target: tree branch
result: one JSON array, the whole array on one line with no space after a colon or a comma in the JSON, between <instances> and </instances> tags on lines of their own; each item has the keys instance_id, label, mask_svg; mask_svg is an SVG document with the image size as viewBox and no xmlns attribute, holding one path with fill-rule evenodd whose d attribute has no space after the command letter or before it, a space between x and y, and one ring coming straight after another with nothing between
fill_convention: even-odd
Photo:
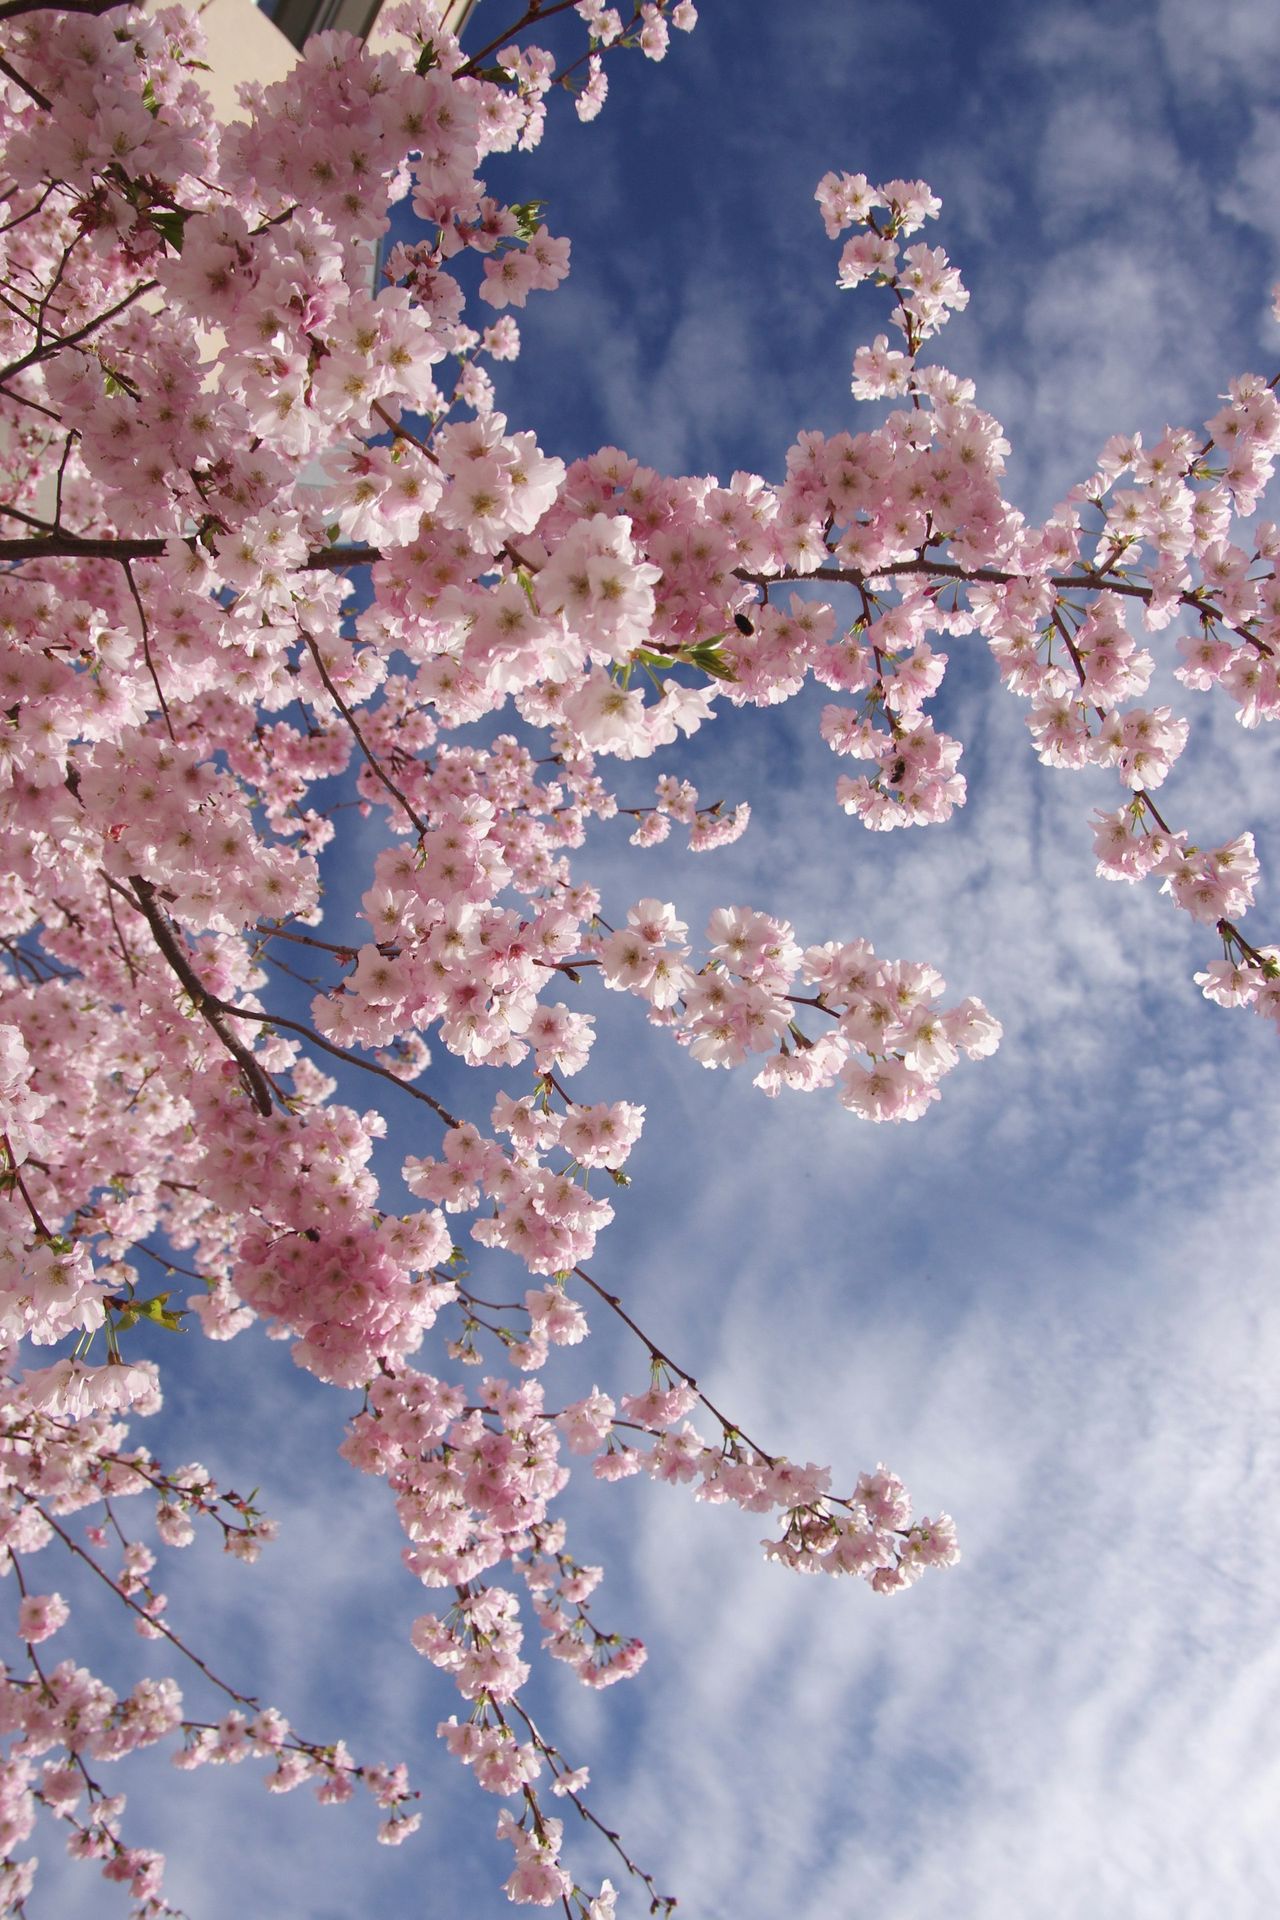
<instances>
[{"instance_id":1,"label":"tree branch","mask_svg":"<svg viewBox=\"0 0 1280 1920\"><path fill-rule=\"evenodd\" d=\"M119 0L57 0L56 8L50 6L47 0L4 0L4 4L0 4L0 22L38 12L82 13L96 16L104 13L119 4Z\"/></svg>"},{"instance_id":2,"label":"tree branch","mask_svg":"<svg viewBox=\"0 0 1280 1920\"><path fill-rule=\"evenodd\" d=\"M152 885L141 876L130 875L129 880L136 899L107 875L108 884L139 910L147 920L161 953L186 990L197 1012L203 1017L238 1064L254 1103L262 1117L270 1117L273 1111L271 1087L259 1062L226 1028L222 1015L227 1011L236 1012L208 993L183 951L158 905Z\"/></svg>"},{"instance_id":3,"label":"tree branch","mask_svg":"<svg viewBox=\"0 0 1280 1920\"><path fill-rule=\"evenodd\" d=\"M11 66L4 58L0 56L0 71L31 98L33 102L47 112L53 113L52 104L45 95Z\"/></svg>"},{"instance_id":4,"label":"tree branch","mask_svg":"<svg viewBox=\"0 0 1280 1920\"><path fill-rule=\"evenodd\" d=\"M388 1080L416 1099L428 1105L446 1125L457 1130L465 1124L430 1095L383 1067L333 1043L306 1025L276 1013L247 1009L219 1000L212 1000L211 1004L224 1015L236 1018L253 1020L295 1032L335 1058Z\"/></svg>"},{"instance_id":5,"label":"tree branch","mask_svg":"<svg viewBox=\"0 0 1280 1920\"><path fill-rule=\"evenodd\" d=\"M39 537L0 539L0 563L48 559L103 559L125 564L131 561L163 558L172 542L162 538L91 537L59 532ZM366 545L317 550L309 555L298 570L328 571L373 564L384 557L381 549ZM11 400L33 406L57 419L51 411L19 395L7 395ZM186 536L183 543L192 550L198 545L197 536Z\"/></svg>"},{"instance_id":6,"label":"tree branch","mask_svg":"<svg viewBox=\"0 0 1280 1920\"><path fill-rule=\"evenodd\" d=\"M314 661L325 688L339 709L371 769L396 800L421 837L429 831L427 823L417 812L404 794L391 779L367 744L350 709L343 700L325 667L323 659L311 635L304 631L302 637Z\"/></svg>"}]
</instances>

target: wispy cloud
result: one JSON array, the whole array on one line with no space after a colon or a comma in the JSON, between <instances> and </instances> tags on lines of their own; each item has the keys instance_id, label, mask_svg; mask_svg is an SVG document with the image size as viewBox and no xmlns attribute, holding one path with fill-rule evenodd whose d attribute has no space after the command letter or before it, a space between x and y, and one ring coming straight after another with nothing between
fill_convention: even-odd
<instances>
[{"instance_id":1,"label":"wispy cloud","mask_svg":"<svg viewBox=\"0 0 1280 1920\"><path fill-rule=\"evenodd\" d=\"M663 1624L692 1642L679 1668L654 1673L635 1765L645 1822L671 1843L670 1808L683 1808L672 1869L699 1913L828 1915L891 1901L910 1920L947 1910L993 1919L1106 1911L1198 1915L1227 1889L1251 1912L1275 1887L1267 1809L1278 1767L1262 1729L1276 1702L1280 1649L1269 1599L1276 1556L1248 1522L1267 1502L1280 1456L1261 1355L1280 1332L1270 1278L1240 1267L1240 1250L1265 1244L1277 1225L1274 1195L1248 1172L1215 1206L1113 1216L1114 1245L1059 1243L1034 1249L1002 1220L952 1200L953 1270L980 1256L988 1272L951 1315L884 1279L837 1318L845 1333L816 1350L803 1339L812 1269L787 1262L778 1238L755 1252L756 1281L730 1296L716 1391L758 1402L783 1423L803 1396L809 1441L848 1461L851 1428L884 1434L892 1460L930 1496L942 1481L967 1530L969 1560L953 1574L888 1606L747 1562L748 1522L716 1529L656 1501L636 1543L637 1582ZM774 1259L787 1271L792 1339L763 1346L750 1329Z\"/></svg>"}]
</instances>

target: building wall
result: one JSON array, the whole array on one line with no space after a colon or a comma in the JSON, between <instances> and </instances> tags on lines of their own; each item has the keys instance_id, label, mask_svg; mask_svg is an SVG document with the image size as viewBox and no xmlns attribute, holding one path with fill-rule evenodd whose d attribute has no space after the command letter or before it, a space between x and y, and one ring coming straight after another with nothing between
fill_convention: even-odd
<instances>
[{"instance_id":1,"label":"building wall","mask_svg":"<svg viewBox=\"0 0 1280 1920\"><path fill-rule=\"evenodd\" d=\"M208 41L207 57L211 71L199 77L209 93L220 121L242 117L235 93L242 81L253 80L266 85L284 78L297 60L297 50L253 0L208 0L201 12L201 22Z\"/></svg>"},{"instance_id":2,"label":"building wall","mask_svg":"<svg viewBox=\"0 0 1280 1920\"><path fill-rule=\"evenodd\" d=\"M246 79L268 84L284 78L298 57L297 46L253 0L206 0L200 10L202 26L207 37L210 73L200 76L213 101L219 119L225 121L241 117L235 89ZM382 0L314 0L312 15L324 24L359 33L363 28L374 46L378 41L377 17ZM443 10L446 22L457 34L472 13L479 0L450 0ZM306 0L301 0L299 11L286 16L295 23L306 10Z\"/></svg>"},{"instance_id":3,"label":"building wall","mask_svg":"<svg viewBox=\"0 0 1280 1920\"><path fill-rule=\"evenodd\" d=\"M198 76L210 95L219 120L226 122L243 116L236 90L244 80L268 84L286 77L298 57L298 48L253 0L206 0L199 10L208 44L207 60L211 71ZM371 43L377 45L377 14L381 0L328 0L316 0L316 16L324 10L331 23L353 31L367 24ZM40 517L52 518L55 501L55 481L52 473L42 478L37 497L27 508ZM479 0L450 0L443 13L454 32L459 32ZM207 335L201 341L204 357L212 359L222 344L219 335ZM149 0L152 5L164 4L164 0Z\"/></svg>"}]
</instances>

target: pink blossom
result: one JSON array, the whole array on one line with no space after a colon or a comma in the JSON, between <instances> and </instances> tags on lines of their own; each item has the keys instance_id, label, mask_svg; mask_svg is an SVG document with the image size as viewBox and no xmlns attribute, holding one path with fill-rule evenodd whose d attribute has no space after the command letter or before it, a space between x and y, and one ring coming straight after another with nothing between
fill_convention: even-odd
<instances>
[{"instance_id":1,"label":"pink blossom","mask_svg":"<svg viewBox=\"0 0 1280 1920\"><path fill-rule=\"evenodd\" d=\"M19 1610L18 1630L21 1637L30 1644L36 1644L47 1639L61 1627L69 1617L70 1609L60 1594L56 1592L48 1595L28 1595L23 1598Z\"/></svg>"}]
</instances>

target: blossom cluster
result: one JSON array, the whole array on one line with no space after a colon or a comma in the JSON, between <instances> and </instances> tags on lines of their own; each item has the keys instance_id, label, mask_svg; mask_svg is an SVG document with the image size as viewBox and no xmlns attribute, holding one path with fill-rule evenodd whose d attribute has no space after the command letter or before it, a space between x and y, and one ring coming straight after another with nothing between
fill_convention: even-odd
<instances>
[{"instance_id":1,"label":"blossom cluster","mask_svg":"<svg viewBox=\"0 0 1280 1920\"><path fill-rule=\"evenodd\" d=\"M676 900L616 901L590 856L615 832L642 850L685 828L690 852L714 852L750 830L750 801L705 804L678 756L725 709L771 708L821 686L820 738L868 771L836 777L835 807L875 832L944 823L966 799L961 743L935 724L955 646L980 633L1047 766L1109 773L1122 804L1094 815L1099 871L1126 882L1150 876L1224 947L1198 980L1209 998L1280 1020L1280 952L1239 932L1259 876L1249 832L1206 850L1156 804L1190 738L1186 717L1146 699L1174 627L1181 688L1225 691L1246 728L1280 715L1280 532L1268 521L1247 532L1280 452L1280 404L1261 376L1238 377L1200 435L1119 438L1040 529L1004 498L1006 439L969 382L920 356L969 295L944 251L915 238L941 209L924 183L829 173L817 190L841 285L889 299L888 328L854 352L852 391L879 423L795 440L781 478L659 475L617 448L561 458L498 408L499 369L520 352L518 312L564 280L571 250L535 203L496 199L480 171L490 156L534 149L558 89L590 120L606 102L606 61L629 48L656 62L697 19L689 0L572 8L586 50L561 69L531 6L500 38L469 57L430 0L391 10L377 51L341 33L313 36L287 79L242 89L243 118L219 127L201 85L200 25L182 9L5 10L0 90L6 137L0 397L0 1536L30 1670L3 1676L3 1899L20 1909L35 1867L16 1858L42 1806L147 1916L163 1912L159 1855L130 1846L88 1763L179 1735L178 1765L266 1760L269 1785L343 1802L363 1780L396 1842L418 1824L402 1767L356 1766L342 1743L307 1744L240 1690L219 1722L187 1720L172 1681L121 1699L71 1660L49 1672L37 1651L75 1618L52 1581L26 1589L32 1553L99 1554L109 1538L96 1517L82 1546L67 1517L151 1489L156 1545L131 1540L105 1581L137 1630L185 1654L152 1573L207 1520L249 1562L272 1525L194 1466L165 1474L125 1427L160 1406L161 1368L135 1342L190 1320L216 1343L261 1323L315 1380L365 1396L340 1448L354 1468L387 1481L412 1578L453 1597L415 1622L412 1642L467 1703L440 1737L502 1809L511 1899L610 1920L616 1891L578 1887L537 1783L585 1808L586 1769L568 1765L522 1704L535 1621L546 1653L595 1689L638 1672L645 1649L592 1618L600 1570L574 1557L558 1503L576 1456L604 1483L641 1473L768 1518L767 1554L793 1570L853 1574L887 1594L957 1557L949 1518L914 1520L904 1488L881 1466L836 1497L829 1469L773 1456L722 1415L589 1270L647 1114L586 1070L612 993L631 994L702 1068L750 1068L763 1093L828 1091L858 1118L916 1121L960 1059L989 1056L1001 1029L978 999L950 1003L931 963L885 959L845 927L818 943L766 909L720 906L697 954ZM587 1337L589 1309L618 1313L647 1349L648 1386L553 1403L554 1353ZM416 1208L385 1200L376 1157L389 1117L337 1099L336 1061L441 1132L397 1158ZM452 1113L430 1068L435 1050L506 1077L473 1113ZM326 855L356 870L364 934L324 938ZM494 1305L487 1282L515 1257L532 1283ZM399 202L417 225L373 263ZM670 1903L602 1827L657 1911ZM371 859L343 810L378 823ZM639 793L631 762L663 758Z\"/></svg>"},{"instance_id":2,"label":"blossom cluster","mask_svg":"<svg viewBox=\"0 0 1280 1920\"><path fill-rule=\"evenodd\" d=\"M73 1611L59 1591L31 1592L27 1572L33 1556L59 1544L93 1568L130 1615L137 1633L187 1651L169 1623L167 1598L152 1582L158 1553L122 1531L116 1502L152 1494L157 1542L168 1549L190 1546L203 1519L220 1529L226 1551L251 1564L276 1528L248 1499L220 1490L201 1463L166 1470L142 1447L125 1451L126 1424L67 1395L65 1379L56 1396L31 1372L23 1386L9 1396L0 1442L0 1571L18 1586L17 1634L28 1648L29 1676L0 1668L0 1729L10 1742L0 1768L5 1860L0 1892L13 1909L29 1894L35 1862L15 1862L12 1851L30 1836L40 1807L67 1825L71 1856L101 1863L106 1878L127 1884L143 1916L170 1913L162 1898L163 1855L127 1844L120 1830L126 1795L105 1793L92 1768L181 1735L174 1762L185 1768L257 1757L273 1763L265 1784L282 1792L310 1780L321 1802L348 1798L361 1780L387 1812L379 1838L395 1842L415 1829L419 1816L406 1810L414 1795L402 1768L357 1767L341 1745L321 1747L297 1737L276 1709L235 1707L214 1725L185 1718L183 1696L173 1679L141 1679L124 1698L70 1657L49 1668L35 1650L65 1629ZM81 1543L67 1530L70 1514L92 1514ZM93 1382L134 1371L118 1365L82 1371ZM114 1543L121 1551L113 1573L104 1552Z\"/></svg>"}]
</instances>

